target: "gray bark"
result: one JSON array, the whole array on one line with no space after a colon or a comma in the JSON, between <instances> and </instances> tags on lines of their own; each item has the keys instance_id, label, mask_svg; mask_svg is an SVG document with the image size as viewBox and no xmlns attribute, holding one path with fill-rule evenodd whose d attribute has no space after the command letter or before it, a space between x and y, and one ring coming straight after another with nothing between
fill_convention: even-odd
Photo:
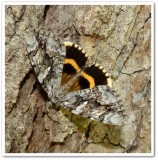
<instances>
[{"instance_id":1,"label":"gray bark","mask_svg":"<svg viewBox=\"0 0 158 160\"><path fill-rule=\"evenodd\" d=\"M151 6L124 6L118 5L114 6L109 6L6 6L5 11L6 46L5 61L5 96L5 109L6 113L5 118L6 121L5 140L6 153L53 153L57 152L80 153L122 153L126 152L131 153L151 153L151 100L151 39ZM80 44L92 58L91 61L95 61L103 65L106 69L115 79L113 88L118 91L126 110L127 117L125 125L121 126L114 126L88 120L79 116L77 116L64 109L59 111L55 110L50 111L46 109L46 99L43 94L32 70L29 59L27 55L26 45L24 38L26 32L33 28L36 30L43 28L60 38L68 36L70 40L74 41Z\"/></svg>"}]
</instances>

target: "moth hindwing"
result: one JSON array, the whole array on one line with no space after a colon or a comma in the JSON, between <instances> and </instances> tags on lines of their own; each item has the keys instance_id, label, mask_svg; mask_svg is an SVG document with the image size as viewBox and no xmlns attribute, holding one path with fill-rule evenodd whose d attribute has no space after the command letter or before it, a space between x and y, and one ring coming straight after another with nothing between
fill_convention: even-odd
<instances>
[{"instance_id":1,"label":"moth hindwing","mask_svg":"<svg viewBox=\"0 0 158 160\"><path fill-rule=\"evenodd\" d=\"M28 46L27 48L29 53L30 60L38 79L45 91L46 91L51 102L64 107L70 110L74 113L94 120L109 124L120 125L124 122L124 112L123 107L118 96L111 88L111 80L108 73L106 71L101 65L97 64L92 64L91 66L87 66L86 64L88 57L85 51L78 45L74 43L70 42L60 43L60 41L51 36L48 37L45 43L45 48L39 45L40 43L36 39L34 35L25 38Z\"/></svg>"}]
</instances>

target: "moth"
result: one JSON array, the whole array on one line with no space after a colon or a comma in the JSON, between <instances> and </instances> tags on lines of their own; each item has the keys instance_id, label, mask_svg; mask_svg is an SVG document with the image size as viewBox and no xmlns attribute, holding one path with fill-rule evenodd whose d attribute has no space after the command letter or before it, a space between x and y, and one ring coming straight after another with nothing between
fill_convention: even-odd
<instances>
[{"instance_id":1,"label":"moth","mask_svg":"<svg viewBox=\"0 0 158 160\"><path fill-rule=\"evenodd\" d=\"M109 75L105 69L100 65L96 63L95 64L87 65L88 56L84 50L78 45L74 43L67 41L63 43L58 39L51 35L50 35L45 38L38 38L33 34L26 34L25 38L27 45L27 49L30 60L36 74L38 80L43 88L46 92L51 102L56 104L56 105L64 107L70 110L72 113L81 115L81 116L89 118L92 120L100 121L107 124L120 125L124 122L124 110L120 100L118 96L115 91L111 89L111 79Z\"/></svg>"}]
</instances>

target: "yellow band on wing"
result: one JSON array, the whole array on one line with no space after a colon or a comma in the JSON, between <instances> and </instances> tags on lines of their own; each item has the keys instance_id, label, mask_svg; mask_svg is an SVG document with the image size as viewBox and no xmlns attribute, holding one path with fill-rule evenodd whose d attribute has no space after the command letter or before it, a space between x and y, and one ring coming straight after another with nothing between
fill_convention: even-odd
<instances>
[{"instance_id":1,"label":"yellow band on wing","mask_svg":"<svg viewBox=\"0 0 158 160\"><path fill-rule=\"evenodd\" d=\"M71 66L73 66L76 71L79 72L80 70L80 68L74 59L72 59L66 58L64 62L64 64L71 64Z\"/></svg>"},{"instance_id":2,"label":"yellow band on wing","mask_svg":"<svg viewBox=\"0 0 158 160\"><path fill-rule=\"evenodd\" d=\"M80 75L83 76L86 80L87 78L87 80L90 84L90 88L93 88L95 86L95 82L94 78L84 72Z\"/></svg>"}]
</instances>

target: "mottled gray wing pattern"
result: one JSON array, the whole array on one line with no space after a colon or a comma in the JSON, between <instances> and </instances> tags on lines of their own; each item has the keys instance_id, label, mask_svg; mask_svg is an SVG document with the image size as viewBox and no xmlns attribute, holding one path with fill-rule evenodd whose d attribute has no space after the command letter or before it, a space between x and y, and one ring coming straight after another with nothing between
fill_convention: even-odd
<instances>
[{"instance_id":1,"label":"mottled gray wing pattern","mask_svg":"<svg viewBox=\"0 0 158 160\"><path fill-rule=\"evenodd\" d=\"M123 124L125 116L124 113L123 104L122 106L121 101L115 91L114 91L109 87L105 85L100 85L102 86L97 86L91 89L86 89L74 92L68 93L62 99L62 105L71 110L72 110L73 113L81 115L81 116L89 118L93 120L100 121L101 121L108 124L120 125Z\"/></svg>"},{"instance_id":2,"label":"mottled gray wing pattern","mask_svg":"<svg viewBox=\"0 0 158 160\"><path fill-rule=\"evenodd\" d=\"M66 53L65 46L60 43L59 40L57 40L52 36L50 34L44 42L40 40L38 42L36 37L34 34L30 33L31 34L26 34L25 38L27 45L27 52L28 50L30 60L39 81L46 92L47 92L48 96L53 103L55 103L59 100L56 97L60 91L60 86L62 73L65 56Z\"/></svg>"}]
</instances>

